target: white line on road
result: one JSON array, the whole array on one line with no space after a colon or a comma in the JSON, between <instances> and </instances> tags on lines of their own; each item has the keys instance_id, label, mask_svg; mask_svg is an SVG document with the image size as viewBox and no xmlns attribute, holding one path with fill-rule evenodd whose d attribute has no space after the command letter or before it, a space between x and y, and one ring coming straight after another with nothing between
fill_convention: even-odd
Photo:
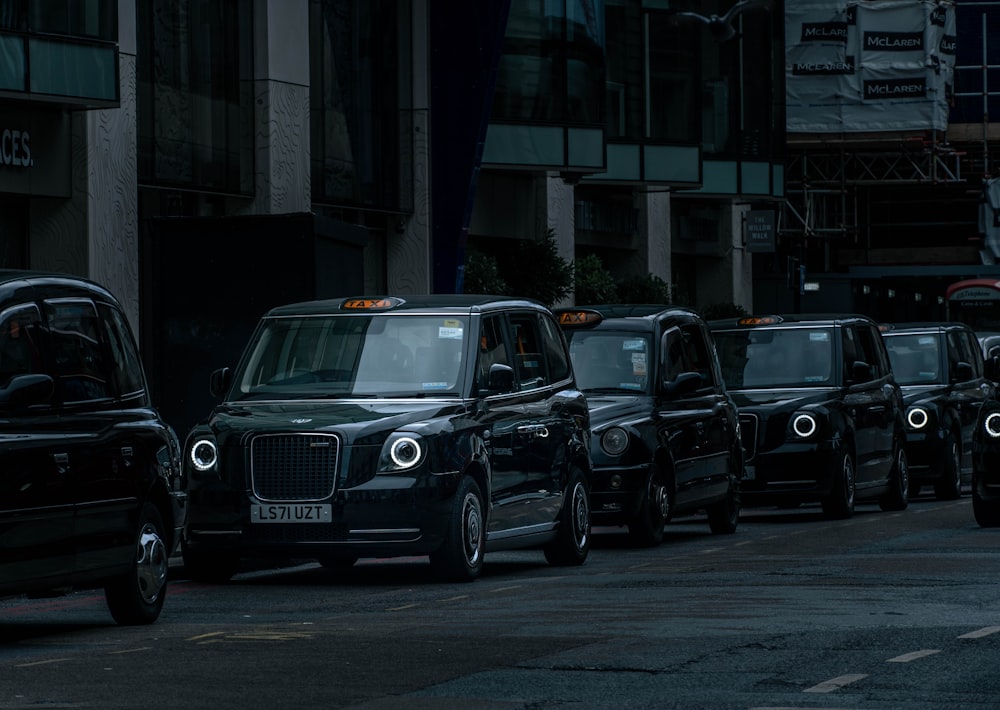
<instances>
[{"instance_id":1,"label":"white line on road","mask_svg":"<svg viewBox=\"0 0 1000 710\"><path fill-rule=\"evenodd\" d=\"M867 677L867 674L849 674L834 678L816 685L803 691L809 693L829 693L862 679Z\"/></svg>"},{"instance_id":2,"label":"white line on road","mask_svg":"<svg viewBox=\"0 0 1000 710\"><path fill-rule=\"evenodd\" d=\"M939 653L940 653L940 650L929 649L925 649L904 654L887 660L887 662L894 663L904 663L908 662Z\"/></svg>"},{"instance_id":3,"label":"white line on road","mask_svg":"<svg viewBox=\"0 0 1000 710\"><path fill-rule=\"evenodd\" d=\"M989 626L981 629L958 636L961 639L978 639L995 633L1000 631L1000 626Z\"/></svg>"}]
</instances>

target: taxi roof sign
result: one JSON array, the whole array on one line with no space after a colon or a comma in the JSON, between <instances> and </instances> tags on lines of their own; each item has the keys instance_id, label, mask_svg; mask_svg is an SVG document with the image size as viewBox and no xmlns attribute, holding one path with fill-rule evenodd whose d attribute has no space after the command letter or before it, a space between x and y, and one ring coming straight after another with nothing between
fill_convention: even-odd
<instances>
[{"instance_id":1,"label":"taxi roof sign","mask_svg":"<svg viewBox=\"0 0 1000 710\"><path fill-rule=\"evenodd\" d=\"M558 320L560 326L569 327L595 325L603 320L603 316L598 311L583 309L559 311Z\"/></svg>"},{"instance_id":2,"label":"taxi roof sign","mask_svg":"<svg viewBox=\"0 0 1000 710\"><path fill-rule=\"evenodd\" d=\"M779 316L752 316L748 317L739 318L738 325L742 326L749 325L774 325L782 322L782 318Z\"/></svg>"},{"instance_id":3,"label":"taxi roof sign","mask_svg":"<svg viewBox=\"0 0 1000 710\"><path fill-rule=\"evenodd\" d=\"M341 307L344 310L372 311L377 310L387 310L398 306L404 303L404 300L394 297L387 297L383 298L351 298L344 301Z\"/></svg>"}]
</instances>

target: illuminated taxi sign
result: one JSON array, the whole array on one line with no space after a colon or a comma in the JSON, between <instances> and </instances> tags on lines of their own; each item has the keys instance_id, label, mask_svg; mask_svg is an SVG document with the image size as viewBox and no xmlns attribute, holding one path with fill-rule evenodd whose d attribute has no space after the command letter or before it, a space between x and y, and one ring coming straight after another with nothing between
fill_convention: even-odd
<instances>
[{"instance_id":1,"label":"illuminated taxi sign","mask_svg":"<svg viewBox=\"0 0 1000 710\"><path fill-rule=\"evenodd\" d=\"M894 329L894 324L887 324L883 323L878 325L878 330L882 333L889 332Z\"/></svg>"},{"instance_id":2,"label":"illuminated taxi sign","mask_svg":"<svg viewBox=\"0 0 1000 710\"><path fill-rule=\"evenodd\" d=\"M344 310L370 311L391 309L405 303L401 298L390 297L384 298L354 298L348 299L340 306Z\"/></svg>"},{"instance_id":3,"label":"illuminated taxi sign","mask_svg":"<svg viewBox=\"0 0 1000 710\"><path fill-rule=\"evenodd\" d=\"M570 327L579 326L594 325L598 323L603 319L600 313L590 310L571 310L567 311L563 311L559 313L559 322L560 326Z\"/></svg>"},{"instance_id":4,"label":"illuminated taxi sign","mask_svg":"<svg viewBox=\"0 0 1000 710\"><path fill-rule=\"evenodd\" d=\"M754 316L752 317L745 317L738 320L738 325L744 326L767 325L773 325L783 322L780 316Z\"/></svg>"}]
</instances>

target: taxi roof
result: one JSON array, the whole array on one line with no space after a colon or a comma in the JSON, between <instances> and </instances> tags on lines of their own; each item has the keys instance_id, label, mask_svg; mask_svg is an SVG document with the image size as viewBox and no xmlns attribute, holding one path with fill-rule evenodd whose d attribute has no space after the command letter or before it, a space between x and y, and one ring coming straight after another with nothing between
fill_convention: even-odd
<instances>
[{"instance_id":1,"label":"taxi roof","mask_svg":"<svg viewBox=\"0 0 1000 710\"><path fill-rule=\"evenodd\" d=\"M890 323L880 324L883 335L890 336L896 334L924 332L922 333L935 332L942 332L950 330L959 330L972 332L972 330L967 324L959 322L905 322L901 323Z\"/></svg>"},{"instance_id":2,"label":"taxi roof","mask_svg":"<svg viewBox=\"0 0 1000 710\"><path fill-rule=\"evenodd\" d=\"M336 315L365 314L374 315L390 313L423 311L437 313L466 314L516 308L549 311L544 305L531 299L491 295L469 294L426 294L420 295L386 296L357 296L315 300L282 305L273 308L266 313L264 317L277 317L307 315ZM345 304L357 301L381 301L392 302L389 307L346 309Z\"/></svg>"},{"instance_id":3,"label":"taxi roof","mask_svg":"<svg viewBox=\"0 0 1000 710\"><path fill-rule=\"evenodd\" d=\"M808 325L831 326L853 323L862 323L875 325L875 321L866 315L860 314L820 313L786 314L788 313L766 314L761 313L744 316L721 319L713 319L707 323L712 330L735 329L770 328ZM771 323L748 324L740 322L749 318L775 318L777 322Z\"/></svg>"},{"instance_id":4,"label":"taxi roof","mask_svg":"<svg viewBox=\"0 0 1000 710\"><path fill-rule=\"evenodd\" d=\"M11 301L20 301L69 296L85 296L101 302L117 304L117 300L107 288L87 278L64 273L34 270L0 269L0 307Z\"/></svg>"}]
</instances>

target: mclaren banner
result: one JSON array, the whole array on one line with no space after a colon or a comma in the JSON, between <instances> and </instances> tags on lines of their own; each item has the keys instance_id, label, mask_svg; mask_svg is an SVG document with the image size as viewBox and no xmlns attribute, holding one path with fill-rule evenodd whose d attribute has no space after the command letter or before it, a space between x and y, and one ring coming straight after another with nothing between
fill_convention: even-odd
<instances>
[{"instance_id":1,"label":"mclaren banner","mask_svg":"<svg viewBox=\"0 0 1000 710\"><path fill-rule=\"evenodd\" d=\"M877 0L853 1L787 0L785 7L786 55L786 125L788 133L830 133L945 130L952 96L955 59L955 5L953 0Z\"/></svg>"}]
</instances>

